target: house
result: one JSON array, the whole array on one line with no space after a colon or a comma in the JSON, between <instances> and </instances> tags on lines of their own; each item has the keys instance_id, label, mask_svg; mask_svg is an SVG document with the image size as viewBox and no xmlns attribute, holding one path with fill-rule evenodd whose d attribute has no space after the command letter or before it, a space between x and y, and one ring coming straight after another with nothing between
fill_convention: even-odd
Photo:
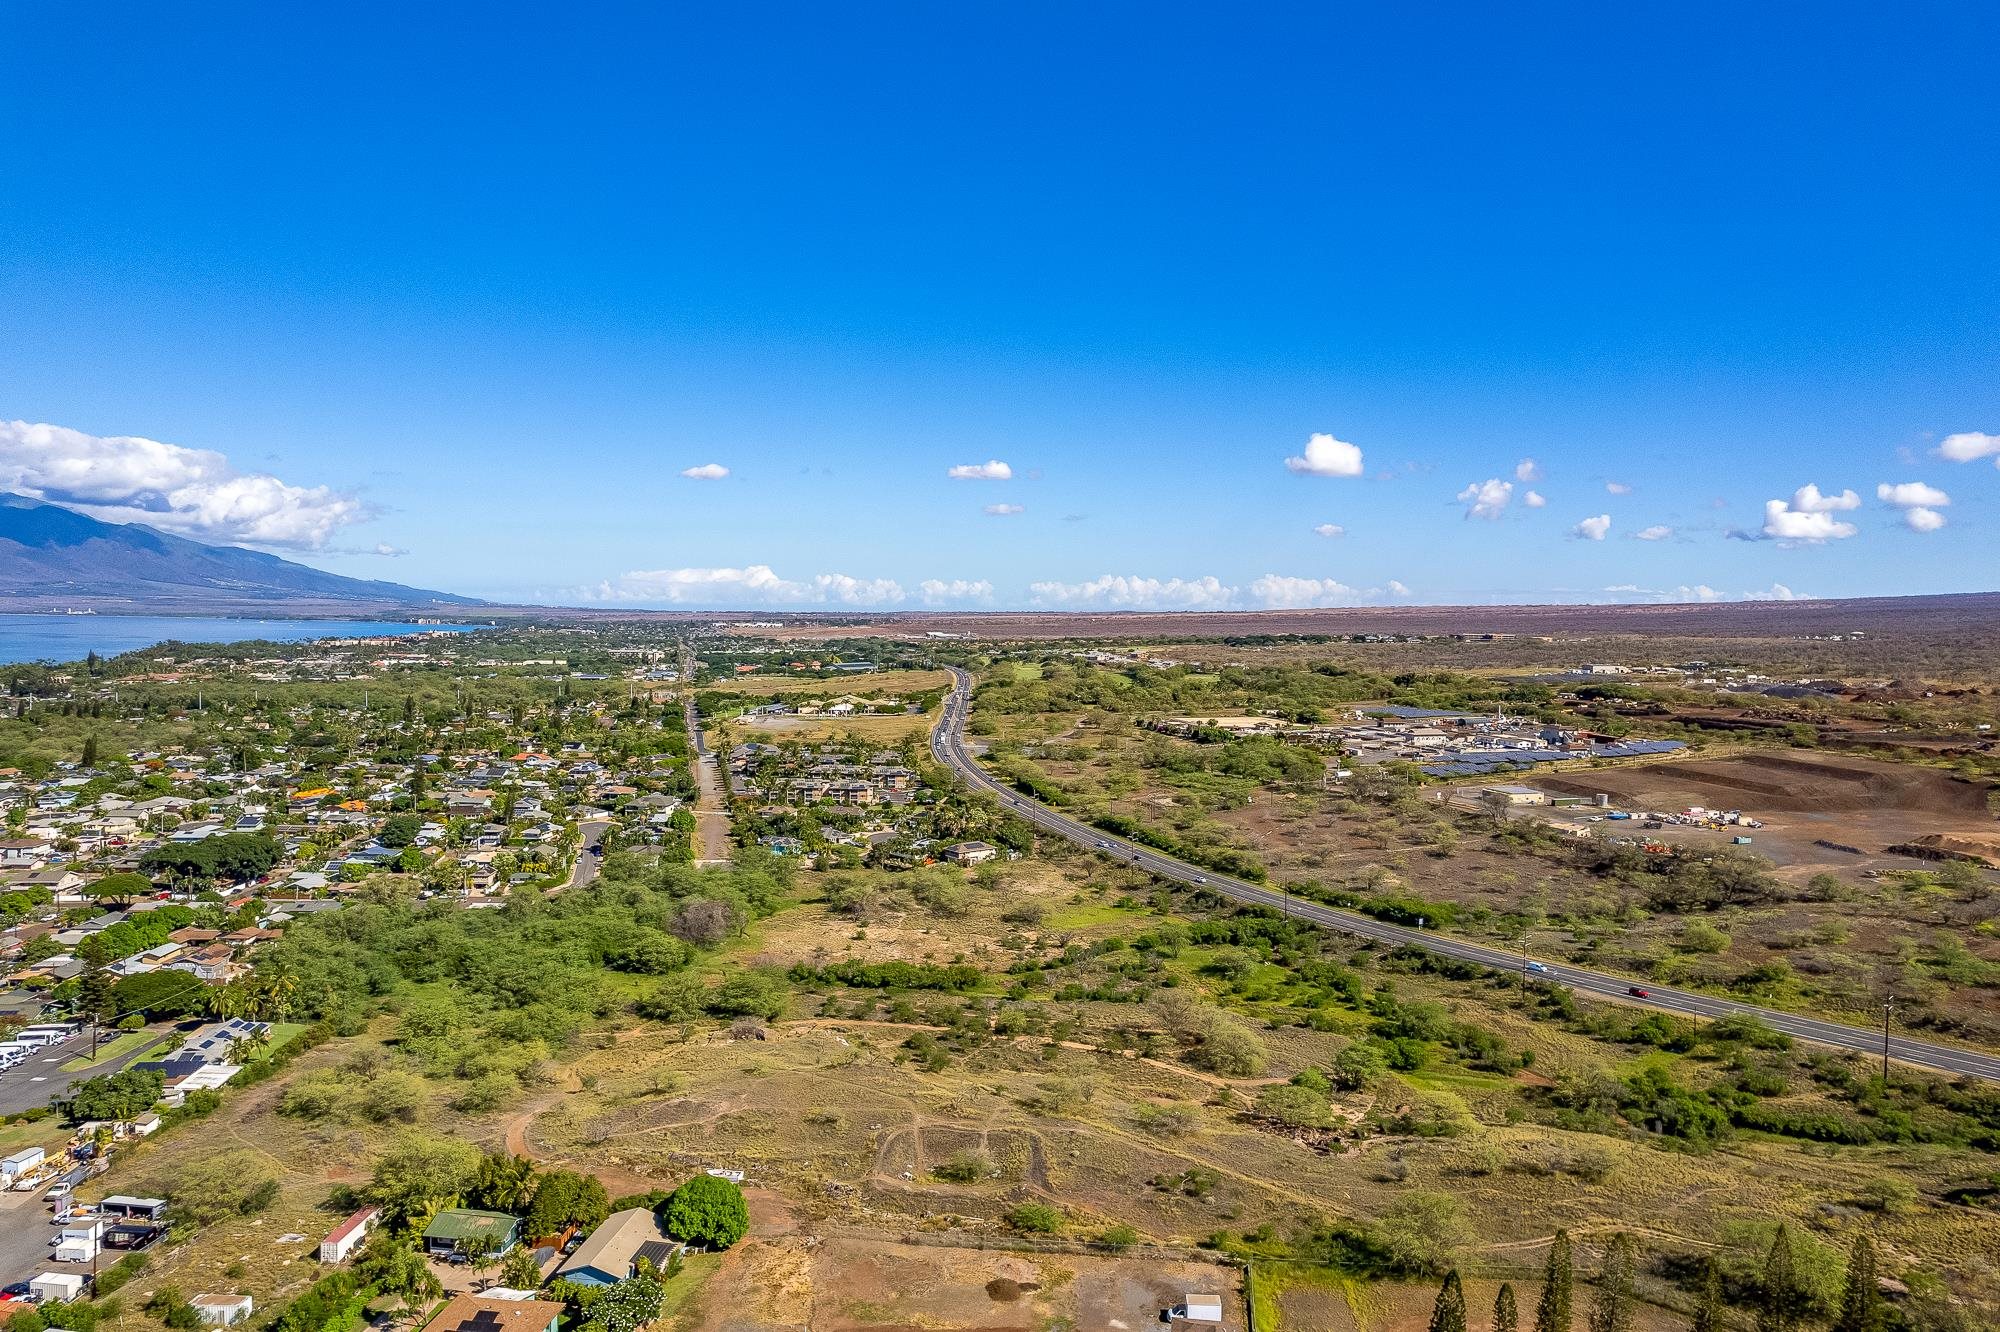
<instances>
[{"instance_id":1,"label":"house","mask_svg":"<svg viewBox=\"0 0 2000 1332\"><path fill-rule=\"evenodd\" d=\"M198 1294L189 1301L204 1326L232 1326L248 1320L254 1310L253 1299L247 1295L225 1294Z\"/></svg>"},{"instance_id":2,"label":"house","mask_svg":"<svg viewBox=\"0 0 2000 1332\"><path fill-rule=\"evenodd\" d=\"M969 841L944 848L939 854L944 858L960 865L975 865L994 859L998 853L996 848L983 841Z\"/></svg>"},{"instance_id":3,"label":"house","mask_svg":"<svg viewBox=\"0 0 2000 1332\"><path fill-rule=\"evenodd\" d=\"M677 1246L666 1238L653 1211L647 1208L632 1208L613 1214L600 1224L558 1271L557 1276L587 1286L609 1286L634 1276L639 1258L647 1257L657 1267L663 1266L669 1253Z\"/></svg>"},{"instance_id":4,"label":"house","mask_svg":"<svg viewBox=\"0 0 2000 1332\"><path fill-rule=\"evenodd\" d=\"M425 1332L554 1332L565 1307L560 1301L496 1299L474 1294L461 1294L448 1301L426 1326Z\"/></svg>"},{"instance_id":5,"label":"house","mask_svg":"<svg viewBox=\"0 0 2000 1332\"><path fill-rule=\"evenodd\" d=\"M323 1263L343 1263L360 1244L380 1216L380 1208L368 1207L355 1212L322 1239L317 1258Z\"/></svg>"},{"instance_id":6,"label":"house","mask_svg":"<svg viewBox=\"0 0 2000 1332\"><path fill-rule=\"evenodd\" d=\"M51 854L51 843L38 838L23 838L0 841L0 867L40 866Z\"/></svg>"},{"instance_id":7,"label":"house","mask_svg":"<svg viewBox=\"0 0 2000 1332\"><path fill-rule=\"evenodd\" d=\"M462 1251L470 1245L486 1242L491 1244L490 1253L496 1256L506 1254L521 1241L521 1220L506 1214L464 1208L448 1208L439 1211L422 1235L425 1252L435 1256L446 1256Z\"/></svg>"},{"instance_id":8,"label":"house","mask_svg":"<svg viewBox=\"0 0 2000 1332\"><path fill-rule=\"evenodd\" d=\"M1545 793L1532 787L1516 784L1497 784L1476 788L1483 799L1489 795L1496 797L1510 807L1539 806L1549 804L1549 798Z\"/></svg>"}]
</instances>

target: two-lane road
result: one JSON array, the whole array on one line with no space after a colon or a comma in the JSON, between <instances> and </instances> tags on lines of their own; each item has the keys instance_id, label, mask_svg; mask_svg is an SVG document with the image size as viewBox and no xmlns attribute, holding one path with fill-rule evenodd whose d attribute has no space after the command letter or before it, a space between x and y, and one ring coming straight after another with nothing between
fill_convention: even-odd
<instances>
[{"instance_id":1,"label":"two-lane road","mask_svg":"<svg viewBox=\"0 0 2000 1332\"><path fill-rule=\"evenodd\" d=\"M933 755L974 787L996 794L1010 811L1043 830L1156 875L1250 905L1265 907L1348 934L1394 945L1408 945L1501 970L1524 971L1531 961L1525 955L1427 931L1387 924L1359 914L1296 898L1282 891L1206 870L1087 825L1002 784L978 766L965 747L964 726L970 703L970 675L953 667L954 684L930 741ZM1644 1004L1680 1015L1711 1019L1734 1015L1751 1016L1794 1038L1846 1050L1879 1055L1883 1047L1882 1032L1677 989L1549 961L1534 974L1575 990ZM2000 1081L2000 1055L1892 1035L1888 1054L1898 1062L1942 1073ZM1647 991L1643 999L1631 994L1635 987Z\"/></svg>"}]
</instances>

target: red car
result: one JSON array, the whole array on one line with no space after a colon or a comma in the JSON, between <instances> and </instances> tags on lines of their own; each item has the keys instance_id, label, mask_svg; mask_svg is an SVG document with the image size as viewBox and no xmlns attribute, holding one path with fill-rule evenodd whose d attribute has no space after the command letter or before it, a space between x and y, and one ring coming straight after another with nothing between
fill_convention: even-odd
<instances>
[{"instance_id":1,"label":"red car","mask_svg":"<svg viewBox=\"0 0 2000 1332\"><path fill-rule=\"evenodd\" d=\"M1635 997L1644 999L1650 997L1647 990L1636 986L1628 987L1628 994Z\"/></svg>"}]
</instances>

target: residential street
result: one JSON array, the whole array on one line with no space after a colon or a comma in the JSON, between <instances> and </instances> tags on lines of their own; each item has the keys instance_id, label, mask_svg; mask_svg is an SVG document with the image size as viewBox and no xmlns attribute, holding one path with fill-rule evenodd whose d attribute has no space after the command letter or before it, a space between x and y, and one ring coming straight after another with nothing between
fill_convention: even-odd
<instances>
[{"instance_id":1,"label":"residential street","mask_svg":"<svg viewBox=\"0 0 2000 1332\"><path fill-rule=\"evenodd\" d=\"M709 750L695 714L693 700L689 699L684 705L687 731L696 756L695 772L699 788L699 795L694 813L696 818L697 864L725 864L731 859L730 827L724 781L716 758Z\"/></svg>"}]
</instances>

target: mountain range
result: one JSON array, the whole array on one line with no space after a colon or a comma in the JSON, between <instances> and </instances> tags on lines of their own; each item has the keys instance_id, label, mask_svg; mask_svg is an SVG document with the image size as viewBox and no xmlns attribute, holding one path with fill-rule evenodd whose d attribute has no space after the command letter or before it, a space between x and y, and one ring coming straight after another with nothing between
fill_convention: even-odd
<instances>
[{"instance_id":1,"label":"mountain range","mask_svg":"<svg viewBox=\"0 0 2000 1332\"><path fill-rule=\"evenodd\" d=\"M0 610L82 609L141 612L225 612L249 610L314 613L482 606L476 599L389 582L345 577L248 549L204 544L139 524L110 524L65 507L14 494L0 495Z\"/></svg>"}]
</instances>

